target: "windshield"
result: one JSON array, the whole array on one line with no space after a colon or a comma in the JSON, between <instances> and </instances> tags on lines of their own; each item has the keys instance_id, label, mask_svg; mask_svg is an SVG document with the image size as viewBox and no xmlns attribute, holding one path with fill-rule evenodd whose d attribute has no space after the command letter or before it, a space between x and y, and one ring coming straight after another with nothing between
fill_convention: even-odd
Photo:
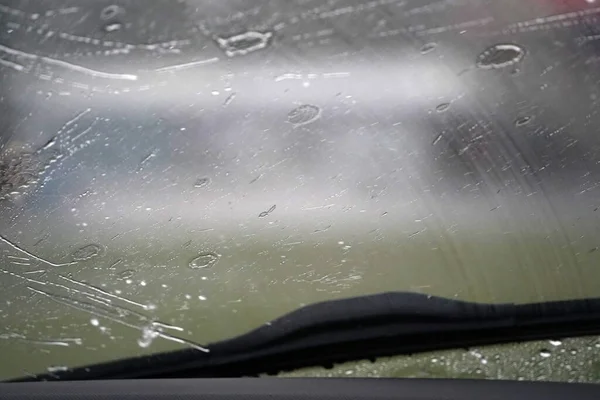
<instances>
[{"instance_id":1,"label":"windshield","mask_svg":"<svg viewBox=\"0 0 600 400\"><path fill-rule=\"evenodd\" d=\"M297 308L322 301L392 291L407 291L478 302L529 303L600 296L598 221L600 201L597 126L598 116L598 8L593 0L428 0L160 1L0 0L0 353L12 361L0 363L1 379L181 348L204 349L204 345L244 333Z\"/></svg>"}]
</instances>

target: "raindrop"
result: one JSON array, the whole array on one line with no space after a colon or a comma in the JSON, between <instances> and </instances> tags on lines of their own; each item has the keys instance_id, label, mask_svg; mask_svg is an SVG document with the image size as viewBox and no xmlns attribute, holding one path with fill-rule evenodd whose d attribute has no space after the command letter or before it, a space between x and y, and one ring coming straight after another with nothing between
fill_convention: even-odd
<instances>
[{"instance_id":1,"label":"raindrop","mask_svg":"<svg viewBox=\"0 0 600 400\"><path fill-rule=\"evenodd\" d=\"M437 46L437 44L433 42L432 42L424 44L421 48L420 51L421 54L426 54L434 50Z\"/></svg>"},{"instance_id":2,"label":"raindrop","mask_svg":"<svg viewBox=\"0 0 600 400\"><path fill-rule=\"evenodd\" d=\"M193 186L196 188L202 188L206 186L210 183L210 179L206 177L197 179Z\"/></svg>"},{"instance_id":3,"label":"raindrop","mask_svg":"<svg viewBox=\"0 0 600 400\"><path fill-rule=\"evenodd\" d=\"M241 55L245 55L252 52L263 49L269 44L273 35L272 32L267 32L249 31L244 33L226 38L216 37L216 41L220 48L224 51L227 56L231 57Z\"/></svg>"},{"instance_id":4,"label":"raindrop","mask_svg":"<svg viewBox=\"0 0 600 400\"><path fill-rule=\"evenodd\" d=\"M209 268L215 265L219 259L219 255L213 252L207 252L199 255L193 259L189 263L189 267L193 269L198 269Z\"/></svg>"},{"instance_id":5,"label":"raindrop","mask_svg":"<svg viewBox=\"0 0 600 400\"><path fill-rule=\"evenodd\" d=\"M539 355L543 358L549 358L551 356L551 352L549 350L543 349L541 351L540 349Z\"/></svg>"},{"instance_id":6,"label":"raindrop","mask_svg":"<svg viewBox=\"0 0 600 400\"><path fill-rule=\"evenodd\" d=\"M512 44L496 44L496 45L489 47L480 54L477 59L477 67L484 69L493 69L502 68L513 65L521 61L525 55L525 51L522 47Z\"/></svg>"},{"instance_id":7,"label":"raindrop","mask_svg":"<svg viewBox=\"0 0 600 400\"><path fill-rule=\"evenodd\" d=\"M439 104L436 108L436 110L438 113L442 113L448 110L450 106L450 103L441 103L443 104Z\"/></svg>"},{"instance_id":8,"label":"raindrop","mask_svg":"<svg viewBox=\"0 0 600 400\"><path fill-rule=\"evenodd\" d=\"M440 134L433 140L432 145L435 145L439 143L443 138L443 134Z\"/></svg>"},{"instance_id":9,"label":"raindrop","mask_svg":"<svg viewBox=\"0 0 600 400\"><path fill-rule=\"evenodd\" d=\"M234 92L227 97L223 104L223 106L227 106L227 105L231 104L231 102L235 99L236 95L236 93Z\"/></svg>"},{"instance_id":10,"label":"raindrop","mask_svg":"<svg viewBox=\"0 0 600 400\"><path fill-rule=\"evenodd\" d=\"M523 117L519 117L515 122L515 125L518 127L523 126L531 122L532 118L533 117L527 116L521 116Z\"/></svg>"},{"instance_id":11,"label":"raindrop","mask_svg":"<svg viewBox=\"0 0 600 400\"><path fill-rule=\"evenodd\" d=\"M266 217L276 209L276 205L272 205L268 210L264 211L259 214L259 218L262 218Z\"/></svg>"},{"instance_id":12,"label":"raindrop","mask_svg":"<svg viewBox=\"0 0 600 400\"><path fill-rule=\"evenodd\" d=\"M122 29L122 24L120 23L110 23L106 25L105 25L103 29L104 31L108 33L120 30Z\"/></svg>"},{"instance_id":13,"label":"raindrop","mask_svg":"<svg viewBox=\"0 0 600 400\"><path fill-rule=\"evenodd\" d=\"M72 259L79 261L84 261L99 256L102 252L103 248L101 246L94 244L89 244L75 251L72 255Z\"/></svg>"},{"instance_id":14,"label":"raindrop","mask_svg":"<svg viewBox=\"0 0 600 400\"><path fill-rule=\"evenodd\" d=\"M94 326L99 326L99 320L96 318L92 318L90 321L91 325Z\"/></svg>"},{"instance_id":15,"label":"raindrop","mask_svg":"<svg viewBox=\"0 0 600 400\"><path fill-rule=\"evenodd\" d=\"M110 5L101 10L100 17L103 20L109 20L115 17L120 14L124 11L122 8L117 5Z\"/></svg>"},{"instance_id":16,"label":"raindrop","mask_svg":"<svg viewBox=\"0 0 600 400\"><path fill-rule=\"evenodd\" d=\"M147 326L142 329L142 336L138 341L138 345L143 348L146 348L150 346L155 338L159 336L159 332L158 332L150 326Z\"/></svg>"},{"instance_id":17,"label":"raindrop","mask_svg":"<svg viewBox=\"0 0 600 400\"><path fill-rule=\"evenodd\" d=\"M558 346L562 345L562 341L558 340L550 340L549 343L553 346Z\"/></svg>"},{"instance_id":18,"label":"raindrop","mask_svg":"<svg viewBox=\"0 0 600 400\"><path fill-rule=\"evenodd\" d=\"M130 278L135 274L135 270L131 269L127 269L118 274L117 277L118 280L126 280Z\"/></svg>"},{"instance_id":19,"label":"raindrop","mask_svg":"<svg viewBox=\"0 0 600 400\"><path fill-rule=\"evenodd\" d=\"M288 113L287 118L288 122L296 126L300 126L308 124L313 122L320 118L321 114L321 109L315 105L304 104L294 109Z\"/></svg>"}]
</instances>

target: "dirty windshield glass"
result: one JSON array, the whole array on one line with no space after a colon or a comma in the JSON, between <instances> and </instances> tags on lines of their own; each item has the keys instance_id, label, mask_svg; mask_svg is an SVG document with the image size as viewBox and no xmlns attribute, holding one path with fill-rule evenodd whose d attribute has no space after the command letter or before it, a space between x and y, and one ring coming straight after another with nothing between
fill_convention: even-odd
<instances>
[{"instance_id":1,"label":"dirty windshield glass","mask_svg":"<svg viewBox=\"0 0 600 400\"><path fill-rule=\"evenodd\" d=\"M592 0L296 0L290 1L0 0L0 346L2 379L182 348L204 349L205 344L239 335L287 312L314 302L391 291L408 291L471 301L525 303L599 296L600 142L597 135L600 75L600 7Z\"/></svg>"}]
</instances>

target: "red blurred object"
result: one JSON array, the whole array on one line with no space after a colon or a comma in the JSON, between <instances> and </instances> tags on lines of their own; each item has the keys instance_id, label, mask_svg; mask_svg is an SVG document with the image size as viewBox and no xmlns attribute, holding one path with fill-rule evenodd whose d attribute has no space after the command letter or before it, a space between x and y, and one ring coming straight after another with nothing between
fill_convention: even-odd
<instances>
[{"instance_id":1,"label":"red blurred object","mask_svg":"<svg viewBox=\"0 0 600 400\"><path fill-rule=\"evenodd\" d=\"M597 3L597 0L536 0L535 2L546 7L556 13L561 13L573 11L577 11L589 9L598 7L600 3Z\"/></svg>"}]
</instances>

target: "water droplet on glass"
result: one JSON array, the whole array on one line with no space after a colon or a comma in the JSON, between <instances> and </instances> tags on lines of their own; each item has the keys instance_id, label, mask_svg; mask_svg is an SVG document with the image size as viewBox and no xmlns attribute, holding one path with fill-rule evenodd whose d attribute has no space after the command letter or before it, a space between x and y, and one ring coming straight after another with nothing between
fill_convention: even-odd
<instances>
[{"instance_id":1,"label":"water droplet on glass","mask_svg":"<svg viewBox=\"0 0 600 400\"><path fill-rule=\"evenodd\" d=\"M551 345L557 347L555 346L560 346L562 343L562 341L558 340L550 340L549 342Z\"/></svg>"},{"instance_id":2,"label":"water droplet on glass","mask_svg":"<svg viewBox=\"0 0 600 400\"><path fill-rule=\"evenodd\" d=\"M450 106L450 103L442 103L436 107L436 111L439 113L442 113L448 110Z\"/></svg>"},{"instance_id":3,"label":"water droplet on glass","mask_svg":"<svg viewBox=\"0 0 600 400\"><path fill-rule=\"evenodd\" d=\"M117 275L117 279L122 280L126 280L130 278L135 274L135 270L131 269L128 269L123 271Z\"/></svg>"},{"instance_id":4,"label":"water droplet on glass","mask_svg":"<svg viewBox=\"0 0 600 400\"><path fill-rule=\"evenodd\" d=\"M523 117L519 117L515 122L515 125L518 127L528 124L532 119L532 117L528 116L521 116Z\"/></svg>"},{"instance_id":5,"label":"water droplet on glass","mask_svg":"<svg viewBox=\"0 0 600 400\"><path fill-rule=\"evenodd\" d=\"M232 103L232 102L235 98L236 97L236 93L234 92L227 97L223 103L223 106L227 106Z\"/></svg>"},{"instance_id":6,"label":"water droplet on glass","mask_svg":"<svg viewBox=\"0 0 600 400\"><path fill-rule=\"evenodd\" d=\"M437 46L437 44L432 42L428 43L426 43L426 44L422 46L420 50L421 54L426 54L434 50Z\"/></svg>"},{"instance_id":7,"label":"water droplet on glass","mask_svg":"<svg viewBox=\"0 0 600 400\"><path fill-rule=\"evenodd\" d=\"M220 48L224 51L227 56L231 57L241 55L245 55L252 52L263 49L268 46L273 35L272 32L267 32L249 31L244 33L226 38L217 37L216 41Z\"/></svg>"},{"instance_id":8,"label":"water droplet on glass","mask_svg":"<svg viewBox=\"0 0 600 400\"><path fill-rule=\"evenodd\" d=\"M539 352L540 357L545 358L549 358L551 356L551 352L549 350L543 349Z\"/></svg>"},{"instance_id":9,"label":"water droplet on glass","mask_svg":"<svg viewBox=\"0 0 600 400\"><path fill-rule=\"evenodd\" d=\"M201 178L197 179L193 186L196 188L202 188L206 186L210 183L210 179L206 177L205 178Z\"/></svg>"},{"instance_id":10,"label":"water droplet on glass","mask_svg":"<svg viewBox=\"0 0 600 400\"><path fill-rule=\"evenodd\" d=\"M95 257L99 256L102 252L103 248L96 244L89 244L77 250L71 255L74 260L81 261L88 260Z\"/></svg>"},{"instance_id":11,"label":"water droplet on glass","mask_svg":"<svg viewBox=\"0 0 600 400\"><path fill-rule=\"evenodd\" d=\"M146 348L150 346L155 338L159 336L159 332L157 332L154 328L150 326L147 326L142 329L142 336L138 341L138 345L143 348Z\"/></svg>"},{"instance_id":12,"label":"water droplet on glass","mask_svg":"<svg viewBox=\"0 0 600 400\"><path fill-rule=\"evenodd\" d=\"M115 17L123 12L123 9L117 5L110 5L101 10L100 17L103 20L109 20Z\"/></svg>"},{"instance_id":13,"label":"water droplet on glass","mask_svg":"<svg viewBox=\"0 0 600 400\"><path fill-rule=\"evenodd\" d=\"M260 213L258 217L260 218L264 218L268 216L270 214L276 209L276 205L273 205L267 210Z\"/></svg>"},{"instance_id":14,"label":"water droplet on glass","mask_svg":"<svg viewBox=\"0 0 600 400\"><path fill-rule=\"evenodd\" d=\"M106 25L105 25L103 29L104 31L108 33L120 30L122 29L122 24L120 23L110 23Z\"/></svg>"},{"instance_id":15,"label":"water droplet on glass","mask_svg":"<svg viewBox=\"0 0 600 400\"><path fill-rule=\"evenodd\" d=\"M315 121L320 117L321 113L321 109L315 105L303 104L289 112L287 118L288 122L296 126L306 125Z\"/></svg>"},{"instance_id":16,"label":"water droplet on glass","mask_svg":"<svg viewBox=\"0 0 600 400\"><path fill-rule=\"evenodd\" d=\"M199 255L193 259L189 263L189 267L193 269L198 269L209 268L215 265L219 259L219 255L213 252L207 252Z\"/></svg>"},{"instance_id":17,"label":"water droplet on glass","mask_svg":"<svg viewBox=\"0 0 600 400\"><path fill-rule=\"evenodd\" d=\"M502 68L513 65L521 61L525 55L525 51L522 47L512 44L497 44L488 48L479 55L477 59L477 67L484 69L493 69Z\"/></svg>"}]
</instances>

